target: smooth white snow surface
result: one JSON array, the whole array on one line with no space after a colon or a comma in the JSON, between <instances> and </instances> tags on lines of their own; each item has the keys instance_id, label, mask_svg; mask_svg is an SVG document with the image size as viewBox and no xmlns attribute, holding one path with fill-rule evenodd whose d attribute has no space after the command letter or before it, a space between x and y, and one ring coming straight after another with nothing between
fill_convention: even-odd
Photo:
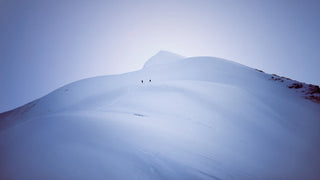
<instances>
[{"instance_id":1,"label":"smooth white snow surface","mask_svg":"<svg viewBox=\"0 0 320 180\"><path fill-rule=\"evenodd\" d=\"M320 122L320 105L303 98L290 89L270 80L270 75L262 73L242 65L222 59L207 57L186 58L164 51L151 58L142 70L125 74L91 78L75 82L58 89L44 97L12 111L0 114L0 179L315 179L320 178L320 160L319 156L320 146L319 136Z\"/></svg>"},{"instance_id":2,"label":"smooth white snow surface","mask_svg":"<svg viewBox=\"0 0 320 180\"><path fill-rule=\"evenodd\" d=\"M185 58L185 57L166 51L161 51L159 52L148 60L144 65L144 69L145 68L152 66L163 64L166 64L175 62Z\"/></svg>"}]
</instances>

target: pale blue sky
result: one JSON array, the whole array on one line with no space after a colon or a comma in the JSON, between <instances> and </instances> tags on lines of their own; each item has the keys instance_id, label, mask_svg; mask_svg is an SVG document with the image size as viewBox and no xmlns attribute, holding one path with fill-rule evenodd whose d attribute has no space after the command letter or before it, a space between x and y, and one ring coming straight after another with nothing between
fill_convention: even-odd
<instances>
[{"instance_id":1,"label":"pale blue sky","mask_svg":"<svg viewBox=\"0 0 320 180\"><path fill-rule=\"evenodd\" d=\"M320 1L268 0L264 1L260 0L253 1L239 0L230 1L200 0L181 1L169 0L156 1L148 0L117 0L111 1L85 0L0 0L0 112L6 111L24 104L42 96L63 85L84 78L100 75L117 74L141 69L145 61L160 50L168 50L186 56L211 56L220 57L241 63L251 67L261 69L269 73L274 73L309 83L320 84L318 69L320 65Z\"/></svg>"}]
</instances>

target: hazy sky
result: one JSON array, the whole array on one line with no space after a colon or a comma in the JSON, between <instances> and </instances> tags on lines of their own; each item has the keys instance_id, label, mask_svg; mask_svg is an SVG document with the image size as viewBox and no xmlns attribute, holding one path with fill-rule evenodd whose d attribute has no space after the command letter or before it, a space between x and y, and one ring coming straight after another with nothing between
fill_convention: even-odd
<instances>
[{"instance_id":1,"label":"hazy sky","mask_svg":"<svg viewBox=\"0 0 320 180\"><path fill-rule=\"evenodd\" d=\"M241 63L251 67L261 69L269 73L274 73L309 83L320 84L320 78L318 71L320 64L320 1L292 0L257 0L253 1L237 0L232 1L224 0L195 0L185 1L163 0L159 1L145 0L138 1L130 0L125 1L119 0L110 1L80 0L0 0L0 112L6 111L24 104L42 96L66 84L80 79L99 75L116 74L141 69L145 61L160 50L168 50L186 56L211 56L220 57Z\"/></svg>"}]
</instances>

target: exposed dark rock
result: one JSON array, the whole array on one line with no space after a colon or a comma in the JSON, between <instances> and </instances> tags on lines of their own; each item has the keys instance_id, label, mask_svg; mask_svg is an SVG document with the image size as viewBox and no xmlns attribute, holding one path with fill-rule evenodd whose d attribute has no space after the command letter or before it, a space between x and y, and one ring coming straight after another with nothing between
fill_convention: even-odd
<instances>
[{"instance_id":1,"label":"exposed dark rock","mask_svg":"<svg viewBox=\"0 0 320 180\"><path fill-rule=\"evenodd\" d=\"M306 99L310 100L317 103L320 103L320 88L319 86L310 84L302 83L299 82L286 77L280 76L276 74L272 74L270 78L270 80L276 81L280 81L282 83L286 84L288 88L293 89L295 89L297 93L301 93L300 95ZM257 69L255 69L260 72L262 71Z\"/></svg>"},{"instance_id":2,"label":"exposed dark rock","mask_svg":"<svg viewBox=\"0 0 320 180\"><path fill-rule=\"evenodd\" d=\"M264 71L258 69L254 69L262 73L264 73Z\"/></svg>"},{"instance_id":3,"label":"exposed dark rock","mask_svg":"<svg viewBox=\"0 0 320 180\"><path fill-rule=\"evenodd\" d=\"M303 84L301 83L295 83L291 84L290 86L287 87L292 88L298 89L303 87Z\"/></svg>"},{"instance_id":4,"label":"exposed dark rock","mask_svg":"<svg viewBox=\"0 0 320 180\"><path fill-rule=\"evenodd\" d=\"M310 94L319 93L320 95L320 90L319 86L310 84L308 86L308 94Z\"/></svg>"}]
</instances>

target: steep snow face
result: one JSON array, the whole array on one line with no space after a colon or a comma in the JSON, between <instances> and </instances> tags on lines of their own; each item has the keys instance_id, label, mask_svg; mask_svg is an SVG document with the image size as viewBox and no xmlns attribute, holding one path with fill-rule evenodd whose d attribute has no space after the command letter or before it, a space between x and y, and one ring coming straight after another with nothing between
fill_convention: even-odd
<instances>
[{"instance_id":1,"label":"steep snow face","mask_svg":"<svg viewBox=\"0 0 320 180\"><path fill-rule=\"evenodd\" d=\"M319 104L309 101L285 86L270 80L272 76L233 62L221 59L208 57L182 58L168 58L176 55L161 52L146 63L142 70L120 75L98 77L82 80L65 86L37 100L15 110L0 115L0 179L317 179L320 175L318 169L320 165L319 151L320 109Z\"/></svg>"}]
</instances>

